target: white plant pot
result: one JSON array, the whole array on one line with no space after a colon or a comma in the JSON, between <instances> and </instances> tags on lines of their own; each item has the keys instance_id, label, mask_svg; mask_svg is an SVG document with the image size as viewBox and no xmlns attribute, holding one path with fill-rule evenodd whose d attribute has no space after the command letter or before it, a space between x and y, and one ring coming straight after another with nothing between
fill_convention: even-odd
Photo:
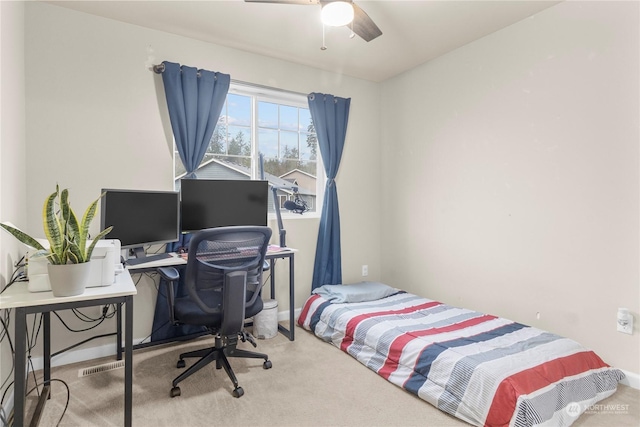
<instances>
[{"instance_id":1,"label":"white plant pot","mask_svg":"<svg viewBox=\"0 0 640 427\"><path fill-rule=\"evenodd\" d=\"M91 268L91 263L87 262L85 263L76 264L54 265L50 264L47 266L48 270L49 280L54 297L62 297L78 295L82 294L85 290L86 282L89 276Z\"/></svg>"}]
</instances>

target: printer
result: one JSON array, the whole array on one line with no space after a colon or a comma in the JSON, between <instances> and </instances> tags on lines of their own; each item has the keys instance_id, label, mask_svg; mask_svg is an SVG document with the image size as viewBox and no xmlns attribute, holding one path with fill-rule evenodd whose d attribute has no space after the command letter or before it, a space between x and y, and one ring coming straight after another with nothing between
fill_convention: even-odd
<instances>
[{"instance_id":1,"label":"printer","mask_svg":"<svg viewBox=\"0 0 640 427\"><path fill-rule=\"evenodd\" d=\"M114 284L116 271L120 267L120 253L121 247L120 240L114 239L107 239L103 240L99 240L94 248L90 261L91 265L89 277L85 287L108 286ZM51 290L48 274L48 270L47 266L49 262L47 258L43 256L32 256L36 251L27 252L27 264L28 290L31 292L42 292Z\"/></svg>"}]
</instances>

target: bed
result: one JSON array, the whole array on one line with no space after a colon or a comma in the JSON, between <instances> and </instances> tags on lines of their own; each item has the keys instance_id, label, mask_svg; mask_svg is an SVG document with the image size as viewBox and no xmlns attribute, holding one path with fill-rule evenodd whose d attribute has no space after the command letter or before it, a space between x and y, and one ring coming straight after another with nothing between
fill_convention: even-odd
<instances>
[{"instance_id":1,"label":"bed","mask_svg":"<svg viewBox=\"0 0 640 427\"><path fill-rule=\"evenodd\" d=\"M316 289L305 303L297 321L300 326L344 351L390 382L410 392L443 411L476 426L531 426L536 425L569 426L592 405L614 393L624 374L606 364L599 356L572 340L503 318L448 305L396 289L381 283L365 282L351 285L326 285Z\"/></svg>"}]
</instances>

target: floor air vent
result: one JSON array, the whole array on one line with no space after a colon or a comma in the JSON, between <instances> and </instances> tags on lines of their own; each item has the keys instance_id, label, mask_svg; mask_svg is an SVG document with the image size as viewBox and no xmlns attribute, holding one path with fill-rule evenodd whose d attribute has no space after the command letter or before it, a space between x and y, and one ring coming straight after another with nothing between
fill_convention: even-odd
<instances>
[{"instance_id":1,"label":"floor air vent","mask_svg":"<svg viewBox=\"0 0 640 427\"><path fill-rule=\"evenodd\" d=\"M121 368L125 365L124 361L115 361L117 362L112 362L99 365L88 368L80 369L78 373L78 377L82 378L91 375L99 373L113 370Z\"/></svg>"}]
</instances>

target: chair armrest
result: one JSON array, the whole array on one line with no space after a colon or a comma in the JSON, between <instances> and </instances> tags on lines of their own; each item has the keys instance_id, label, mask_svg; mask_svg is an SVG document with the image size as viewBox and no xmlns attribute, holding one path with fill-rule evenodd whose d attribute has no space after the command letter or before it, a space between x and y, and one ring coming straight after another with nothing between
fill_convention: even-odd
<instances>
[{"instance_id":1,"label":"chair armrest","mask_svg":"<svg viewBox=\"0 0 640 427\"><path fill-rule=\"evenodd\" d=\"M179 282L180 275L177 269L173 267L160 267L155 270L166 282L167 294L167 301L171 324L176 324L174 312L174 308L175 296L174 289L175 283Z\"/></svg>"},{"instance_id":2,"label":"chair armrest","mask_svg":"<svg viewBox=\"0 0 640 427\"><path fill-rule=\"evenodd\" d=\"M173 267L160 267L156 269L156 270L161 277L166 280L172 282L179 280L180 275L177 269Z\"/></svg>"}]
</instances>

